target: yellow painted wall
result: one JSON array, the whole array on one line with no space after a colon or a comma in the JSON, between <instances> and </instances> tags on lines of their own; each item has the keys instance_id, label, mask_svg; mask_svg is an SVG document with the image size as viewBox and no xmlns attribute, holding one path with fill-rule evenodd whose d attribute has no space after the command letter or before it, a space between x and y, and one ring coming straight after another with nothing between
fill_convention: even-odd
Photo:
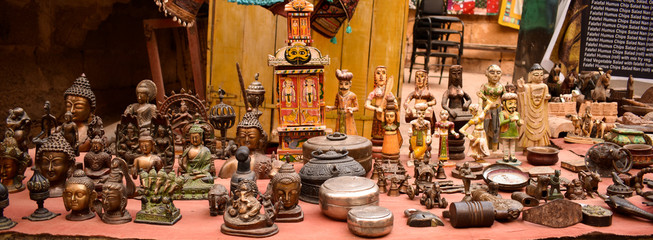
<instances>
[{"instance_id":1,"label":"yellow painted wall","mask_svg":"<svg viewBox=\"0 0 653 240\"><path fill-rule=\"evenodd\" d=\"M273 69L267 65L267 56L286 44L287 29L286 18L274 15L266 9L258 6L244 6L222 0L210 1L208 41L207 82L209 102L217 104L217 88L222 88L230 95L224 100L236 109L238 123L245 111L236 70L235 63L239 61L246 87L252 82L256 73L260 74L259 78L266 90L266 100L264 113L260 119L268 134L277 126L278 111L274 110L276 102L276 91L273 79ZM367 94L373 89L373 72L376 66L383 65L388 68L388 75L395 78L393 92L397 95L401 87L405 40L408 12L408 0L360 0L350 23L353 31L349 34L345 33L345 26L341 27L337 37L337 44L331 43L329 39L313 31L313 46L331 58L331 64L325 67L325 100L328 105L333 105L338 82L335 76L335 69L347 69L354 74L352 89L358 96L360 110L355 115L359 134L370 138L372 112L363 108ZM326 117L327 128L335 128L335 112L329 112ZM233 138L235 134L235 126L228 131L228 137ZM277 138L271 138L271 142L278 142Z\"/></svg>"}]
</instances>

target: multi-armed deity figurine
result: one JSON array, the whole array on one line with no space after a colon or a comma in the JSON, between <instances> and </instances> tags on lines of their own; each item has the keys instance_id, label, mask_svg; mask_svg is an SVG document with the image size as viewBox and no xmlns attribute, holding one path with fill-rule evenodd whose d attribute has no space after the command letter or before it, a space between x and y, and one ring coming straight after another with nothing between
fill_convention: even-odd
<instances>
[{"instance_id":1,"label":"multi-armed deity figurine","mask_svg":"<svg viewBox=\"0 0 653 240\"><path fill-rule=\"evenodd\" d=\"M148 172L143 171L139 174L142 188L138 190L142 197L141 202L141 210L136 215L134 222L141 223L172 225L176 223L181 217L180 210L176 208L173 202L173 196L182 188L184 180L182 176L176 176L174 172L167 174L163 169L156 172L153 168Z\"/></svg>"},{"instance_id":2,"label":"multi-armed deity figurine","mask_svg":"<svg viewBox=\"0 0 653 240\"><path fill-rule=\"evenodd\" d=\"M354 119L353 113L359 110L358 101L356 94L350 91L352 83L353 74L347 70L336 69L336 77L339 82L339 90L335 100L334 106L326 106L326 111L337 110L336 129L335 131L347 134L348 135L358 135Z\"/></svg>"},{"instance_id":3,"label":"multi-armed deity figurine","mask_svg":"<svg viewBox=\"0 0 653 240\"><path fill-rule=\"evenodd\" d=\"M94 93L92 92L89 81L83 72L80 77L76 78L72 85L64 93L64 98L66 105L66 111L72 112L72 120L75 124L77 129L77 140L80 143L81 151L88 151L89 147L89 142L81 142L86 140L91 141L92 139L87 139L87 130L89 122L93 120L96 106L96 98Z\"/></svg>"},{"instance_id":4,"label":"multi-armed deity figurine","mask_svg":"<svg viewBox=\"0 0 653 240\"><path fill-rule=\"evenodd\" d=\"M186 180L182 189L181 196L180 194L181 199L207 199L208 193L213 185L214 180L215 168L213 165L213 158L209 149L202 142L204 131L200 125L194 124L189 131L189 136L191 145L185 149L179 158L179 171Z\"/></svg>"},{"instance_id":5,"label":"multi-armed deity figurine","mask_svg":"<svg viewBox=\"0 0 653 240\"><path fill-rule=\"evenodd\" d=\"M536 146L545 146L549 145L550 133L548 118L548 100L552 97L549 93L547 85L543 83L544 71L542 67L536 63L531 67L528 78L530 83L524 83L523 79L517 80L517 88L520 108L522 118L525 122L522 131L520 131L520 145L525 151L527 147Z\"/></svg>"},{"instance_id":6,"label":"multi-armed deity figurine","mask_svg":"<svg viewBox=\"0 0 653 240\"><path fill-rule=\"evenodd\" d=\"M386 108L385 114L384 129L384 138L381 152L383 159L398 163L399 161L400 148L403 141L402 136L399 130L398 114L398 108L395 104L394 96L388 96L388 102Z\"/></svg>"},{"instance_id":7,"label":"multi-armed deity figurine","mask_svg":"<svg viewBox=\"0 0 653 240\"><path fill-rule=\"evenodd\" d=\"M40 147L36 153L35 165L43 175L50 182L50 197L58 197L62 196L63 191L66 180L69 176L71 176L74 169L75 155L73 148L68 143L59 132L55 132L47 138L46 142Z\"/></svg>"},{"instance_id":8,"label":"multi-armed deity figurine","mask_svg":"<svg viewBox=\"0 0 653 240\"><path fill-rule=\"evenodd\" d=\"M157 92L157 88L154 82L148 79L144 80L140 81L136 88L136 93L138 102L130 105L125 109L124 114L132 114L137 118L138 122L138 126L141 128L149 127L151 120L157 113L157 108L155 104L149 103L154 100Z\"/></svg>"},{"instance_id":9,"label":"multi-armed deity figurine","mask_svg":"<svg viewBox=\"0 0 653 240\"><path fill-rule=\"evenodd\" d=\"M17 107L9 110L8 116L6 120L6 125L7 129L13 130L13 137L16 141L20 150L27 153L32 121L24 110L23 108Z\"/></svg>"},{"instance_id":10,"label":"multi-armed deity figurine","mask_svg":"<svg viewBox=\"0 0 653 240\"><path fill-rule=\"evenodd\" d=\"M490 152L483 123L486 113L491 107L494 103L490 102L486 106L483 110L478 104L472 104L469 109L472 117L464 126L460 128L459 132L463 134L466 138L470 140L469 147L469 151L468 155L473 158L477 162L482 163L486 162L482 158L489 156ZM475 126L471 134L465 131L471 126Z\"/></svg>"},{"instance_id":11,"label":"multi-armed deity figurine","mask_svg":"<svg viewBox=\"0 0 653 240\"><path fill-rule=\"evenodd\" d=\"M513 165L521 165L521 162L516 158L515 153L516 142L519 140L519 128L523 123L517 110L518 103L517 102L518 97L517 94L510 92L505 92L501 98L502 102L502 107L503 109L499 116L500 124L500 135L503 148L503 159L496 161L500 163L505 163Z\"/></svg>"},{"instance_id":12,"label":"multi-armed deity figurine","mask_svg":"<svg viewBox=\"0 0 653 240\"><path fill-rule=\"evenodd\" d=\"M139 145L142 155L135 158L133 163L132 170L132 176L135 180L137 176L141 171L147 172L151 169L155 169L157 171L163 168L164 164L160 157L153 153L154 147L154 142L153 138L148 134L150 133L146 131L141 134L141 136L139 139Z\"/></svg>"},{"instance_id":13,"label":"multi-armed deity figurine","mask_svg":"<svg viewBox=\"0 0 653 240\"><path fill-rule=\"evenodd\" d=\"M435 114L432 108L437 102L435 97L430 91L428 85L428 73L423 70L417 70L415 74L415 90L410 93L406 99L403 105L405 112L405 121L410 122L417 118L416 111L413 105L412 109L409 105L412 100L415 100L415 104L422 103L426 103L427 107L424 118L432 124L436 122Z\"/></svg>"},{"instance_id":14,"label":"multi-armed deity figurine","mask_svg":"<svg viewBox=\"0 0 653 240\"><path fill-rule=\"evenodd\" d=\"M298 204L301 185L300 175L295 172L292 164L288 163L284 163L277 174L272 179L269 184L266 194L270 197L273 204L281 201L281 206L276 217L275 222L298 222L303 221L304 217L303 211Z\"/></svg>"},{"instance_id":15,"label":"multi-armed deity figurine","mask_svg":"<svg viewBox=\"0 0 653 240\"><path fill-rule=\"evenodd\" d=\"M96 200L97 196L93 180L92 180L86 176L83 170L79 169L74 171L73 175L66 180L65 188L62 196L66 210L72 212L66 216L66 219L72 221L81 221L90 219L95 217L95 213L91 211L92 203Z\"/></svg>"},{"instance_id":16,"label":"multi-armed deity figurine","mask_svg":"<svg viewBox=\"0 0 653 240\"><path fill-rule=\"evenodd\" d=\"M24 191L25 187L22 181L25 177L24 173L29 164L31 164L31 159L29 155L26 151L22 151L17 144L11 133L15 133L8 128L7 133L9 133L0 145L0 179L2 183L6 188L9 193Z\"/></svg>"},{"instance_id":17,"label":"multi-armed deity figurine","mask_svg":"<svg viewBox=\"0 0 653 240\"><path fill-rule=\"evenodd\" d=\"M434 136L439 137L438 156L438 160L445 162L450 159L449 154L449 134L450 134L457 138L459 137L459 134L455 131L453 122L449 121L449 112L446 110L441 110L440 115L440 121L435 123L434 124L435 131ZM439 172L440 167L437 171Z\"/></svg>"},{"instance_id":18,"label":"multi-armed deity figurine","mask_svg":"<svg viewBox=\"0 0 653 240\"><path fill-rule=\"evenodd\" d=\"M417 119L415 119L410 122L411 126L409 129L408 134L410 137L410 151L411 149L410 158L412 160L418 162L428 161L430 157L430 152L428 152L431 144L431 123L424 119L428 105L425 103L419 103L415 105Z\"/></svg>"},{"instance_id":19,"label":"multi-armed deity figurine","mask_svg":"<svg viewBox=\"0 0 653 240\"><path fill-rule=\"evenodd\" d=\"M227 208L226 214L224 214L224 223L221 227L221 232L225 234L231 235L251 237L265 237L274 235L278 232L278 228L274 221L276 212L275 209L271 209L273 205L264 197L262 197L263 203L259 202L259 193L257 189L255 181L248 180L244 180L239 183L230 200L230 203ZM260 210L264 207L265 213L261 215Z\"/></svg>"},{"instance_id":20,"label":"multi-armed deity figurine","mask_svg":"<svg viewBox=\"0 0 653 240\"><path fill-rule=\"evenodd\" d=\"M103 181L104 183L108 177L111 170L111 155L104 151L104 140L97 136L91 141L91 146L90 150L84 157L84 169L86 176L92 179L99 190L101 190Z\"/></svg>"},{"instance_id":21,"label":"multi-armed deity figurine","mask_svg":"<svg viewBox=\"0 0 653 240\"><path fill-rule=\"evenodd\" d=\"M499 114L501 110L501 97L505 91L503 86L499 81L501 78L502 71L499 66L493 64L488 67L485 74L487 78L488 82L483 84L477 94L480 99L480 104L481 108L485 108L486 106L491 105L488 111L483 124L485 130L489 148L492 152L498 150L500 130L499 127Z\"/></svg>"},{"instance_id":22,"label":"multi-armed deity figurine","mask_svg":"<svg viewBox=\"0 0 653 240\"><path fill-rule=\"evenodd\" d=\"M387 97L395 95L392 92L393 79L387 77L387 70L385 66L377 66L374 72L374 89L367 97L365 104L365 108L369 110L374 111L374 115L372 125L372 142L374 146L382 146L384 135L383 123L385 119L384 114L387 103ZM397 105L396 101L394 105Z\"/></svg>"}]
</instances>

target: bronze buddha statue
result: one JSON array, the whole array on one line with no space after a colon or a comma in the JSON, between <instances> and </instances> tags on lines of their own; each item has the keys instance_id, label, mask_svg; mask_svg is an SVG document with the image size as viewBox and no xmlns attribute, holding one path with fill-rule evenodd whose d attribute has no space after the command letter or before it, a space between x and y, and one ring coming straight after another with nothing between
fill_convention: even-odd
<instances>
[{"instance_id":1,"label":"bronze buddha statue","mask_svg":"<svg viewBox=\"0 0 653 240\"><path fill-rule=\"evenodd\" d=\"M104 140L97 136L91 141L90 151L84 156L84 170L87 177L91 178L99 189L95 189L101 191L102 187L102 183L105 182L108 177L111 169L111 155L104 151Z\"/></svg>"},{"instance_id":2,"label":"bronze buddha statue","mask_svg":"<svg viewBox=\"0 0 653 240\"><path fill-rule=\"evenodd\" d=\"M73 83L64 93L64 98L66 105L66 111L72 112L72 122L76 123L77 131L77 138L78 142L87 140L87 132L88 124L93 118L96 106L96 98L94 93L92 92L89 81L83 72L82 75L76 79ZM88 139L88 142L80 142L80 151L88 151L90 139Z\"/></svg>"},{"instance_id":3,"label":"bronze buddha statue","mask_svg":"<svg viewBox=\"0 0 653 240\"><path fill-rule=\"evenodd\" d=\"M208 193L213 185L214 179L212 169L214 169L213 164L213 158L209 148L203 145L203 135L204 131L199 124L193 124L189 131L189 137L191 145L185 149L179 158L179 172L186 180L182 189L181 195L181 199L208 199Z\"/></svg>"},{"instance_id":4,"label":"bronze buddha statue","mask_svg":"<svg viewBox=\"0 0 653 240\"><path fill-rule=\"evenodd\" d=\"M36 154L35 166L50 183L50 197L58 197L62 196L63 191L66 180L69 176L71 176L74 169L75 159L74 151L72 148L59 132L56 132L46 138L48 139L39 148Z\"/></svg>"},{"instance_id":5,"label":"bronze buddha statue","mask_svg":"<svg viewBox=\"0 0 653 240\"><path fill-rule=\"evenodd\" d=\"M141 128L149 127L151 123L151 119L156 115L157 111L156 105L149 103L155 99L157 91L157 88L154 82L148 79L140 81L136 88L136 93L138 102L130 105L125 109L124 114L131 114L137 117L138 122L138 126Z\"/></svg>"},{"instance_id":6,"label":"bronze buddha statue","mask_svg":"<svg viewBox=\"0 0 653 240\"><path fill-rule=\"evenodd\" d=\"M66 216L66 219L72 221L81 221L93 218L96 215L91 210L92 203L96 200L97 194L93 181L85 175L84 171L78 168L73 174L73 176L67 179L63 193L63 199L66 210L72 212Z\"/></svg>"},{"instance_id":7,"label":"bronze buddha statue","mask_svg":"<svg viewBox=\"0 0 653 240\"><path fill-rule=\"evenodd\" d=\"M163 163L161 159L157 154L153 154L154 145L154 141L148 132L144 132L139 139L139 145L142 155L135 158L133 163L132 170L132 176L135 180L137 174L142 171L149 171L150 169L154 169L157 171L163 168Z\"/></svg>"}]
</instances>

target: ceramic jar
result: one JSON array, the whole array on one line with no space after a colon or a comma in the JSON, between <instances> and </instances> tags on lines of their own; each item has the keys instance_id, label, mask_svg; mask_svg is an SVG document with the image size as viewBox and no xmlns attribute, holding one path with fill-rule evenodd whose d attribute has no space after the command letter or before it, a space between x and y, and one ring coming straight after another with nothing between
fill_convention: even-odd
<instances>
[{"instance_id":1,"label":"ceramic jar","mask_svg":"<svg viewBox=\"0 0 653 240\"><path fill-rule=\"evenodd\" d=\"M328 151L331 148L342 149L346 150L350 153L348 155L361 164L368 174L372 168L372 142L366 138L355 135L347 135L336 132L325 136L319 136L308 139L302 146L303 152L303 157L305 164L312 157L311 152L318 150Z\"/></svg>"},{"instance_id":2,"label":"ceramic jar","mask_svg":"<svg viewBox=\"0 0 653 240\"><path fill-rule=\"evenodd\" d=\"M392 231L394 218L392 213L388 208L377 206L363 206L361 207L355 207L350 210L347 215L347 221L350 232L358 236L365 237L379 237L387 235Z\"/></svg>"},{"instance_id":3,"label":"ceramic jar","mask_svg":"<svg viewBox=\"0 0 653 240\"><path fill-rule=\"evenodd\" d=\"M319 195L319 204L323 214L337 220L346 220L350 209L361 206L378 206L379 202L379 188L373 180L362 177L352 176L343 176L330 179L324 182L320 188Z\"/></svg>"},{"instance_id":4,"label":"ceramic jar","mask_svg":"<svg viewBox=\"0 0 653 240\"><path fill-rule=\"evenodd\" d=\"M312 152L313 157L309 162L305 164L299 172L302 184L300 192L300 200L311 203L317 204L320 186L328 179L340 176L359 176L364 177L366 174L365 169L356 161L351 157L348 156L348 151L344 150L337 151L332 149L326 152L321 150Z\"/></svg>"}]
</instances>

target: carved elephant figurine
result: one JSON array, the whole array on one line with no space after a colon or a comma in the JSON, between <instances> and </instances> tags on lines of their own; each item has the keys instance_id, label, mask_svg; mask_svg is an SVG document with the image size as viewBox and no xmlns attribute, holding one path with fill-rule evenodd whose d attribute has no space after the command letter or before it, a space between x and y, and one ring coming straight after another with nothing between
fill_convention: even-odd
<instances>
[{"instance_id":1,"label":"carved elephant figurine","mask_svg":"<svg viewBox=\"0 0 653 240\"><path fill-rule=\"evenodd\" d=\"M228 198L228 191L223 185L219 184L214 184L208 194L209 205L210 209L210 215L212 216L223 215L227 204Z\"/></svg>"}]
</instances>

